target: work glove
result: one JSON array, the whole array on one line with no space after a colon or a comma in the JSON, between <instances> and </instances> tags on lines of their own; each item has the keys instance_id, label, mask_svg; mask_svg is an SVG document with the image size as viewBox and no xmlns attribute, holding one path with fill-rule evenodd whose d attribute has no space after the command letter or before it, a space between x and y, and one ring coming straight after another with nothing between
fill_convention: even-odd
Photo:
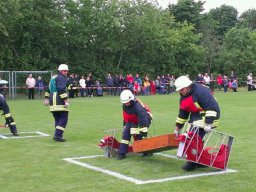
<instances>
[{"instance_id":1,"label":"work glove","mask_svg":"<svg viewBox=\"0 0 256 192\"><path fill-rule=\"evenodd\" d=\"M49 99L45 99L44 101L44 105L47 106L49 105Z\"/></svg>"},{"instance_id":2,"label":"work glove","mask_svg":"<svg viewBox=\"0 0 256 192\"><path fill-rule=\"evenodd\" d=\"M206 124L204 128L205 132L211 132L212 130L212 129L211 125L207 124Z\"/></svg>"},{"instance_id":3,"label":"work glove","mask_svg":"<svg viewBox=\"0 0 256 192\"><path fill-rule=\"evenodd\" d=\"M69 105L69 100L66 100L64 103L64 107L67 108Z\"/></svg>"},{"instance_id":4,"label":"work glove","mask_svg":"<svg viewBox=\"0 0 256 192\"><path fill-rule=\"evenodd\" d=\"M9 126L13 121L14 123L14 120L12 116L8 117L4 120L6 120L5 125L6 127L10 127Z\"/></svg>"},{"instance_id":5,"label":"work glove","mask_svg":"<svg viewBox=\"0 0 256 192\"><path fill-rule=\"evenodd\" d=\"M180 129L176 127L176 129L174 131L175 137L178 138L180 134L181 129Z\"/></svg>"}]
</instances>

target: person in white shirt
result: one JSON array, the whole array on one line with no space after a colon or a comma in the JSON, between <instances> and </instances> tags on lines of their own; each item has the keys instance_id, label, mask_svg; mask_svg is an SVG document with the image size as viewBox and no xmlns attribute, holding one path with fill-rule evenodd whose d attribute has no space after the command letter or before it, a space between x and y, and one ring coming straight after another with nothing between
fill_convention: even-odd
<instances>
[{"instance_id":1,"label":"person in white shirt","mask_svg":"<svg viewBox=\"0 0 256 192\"><path fill-rule=\"evenodd\" d=\"M209 73L205 73L204 78L203 76L204 80L204 84L209 87L210 87L210 82L211 80L209 75L207 74Z\"/></svg>"},{"instance_id":2,"label":"person in white shirt","mask_svg":"<svg viewBox=\"0 0 256 192\"><path fill-rule=\"evenodd\" d=\"M28 90L28 98L30 99L34 99L34 92L36 81L32 76L32 74L29 74L27 80L26 78L26 83Z\"/></svg>"},{"instance_id":3,"label":"person in white shirt","mask_svg":"<svg viewBox=\"0 0 256 192\"><path fill-rule=\"evenodd\" d=\"M252 73L249 73L248 77L247 75L247 81L248 91L252 91L253 89L253 80Z\"/></svg>"},{"instance_id":4,"label":"person in white shirt","mask_svg":"<svg viewBox=\"0 0 256 192\"><path fill-rule=\"evenodd\" d=\"M84 97L84 93L86 86L85 80L83 75L79 81L80 91L80 96L83 97Z\"/></svg>"}]
</instances>

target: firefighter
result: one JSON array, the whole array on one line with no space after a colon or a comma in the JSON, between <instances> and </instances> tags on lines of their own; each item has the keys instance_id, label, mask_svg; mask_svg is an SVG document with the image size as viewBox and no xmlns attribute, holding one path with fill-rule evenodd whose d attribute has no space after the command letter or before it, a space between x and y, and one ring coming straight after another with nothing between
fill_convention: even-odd
<instances>
[{"instance_id":1,"label":"firefighter","mask_svg":"<svg viewBox=\"0 0 256 192\"><path fill-rule=\"evenodd\" d=\"M126 155L128 147L131 137L132 134L134 138L134 140L139 140L147 138L148 129L151 123L152 117L151 112L150 114L150 109L143 104L140 100L135 98L134 94L129 90L123 90L120 95L120 100L123 105L122 104L123 112L123 125L124 125L122 138L120 143L119 150L119 154L117 158L118 159L120 160L126 158ZM149 156L152 154L144 153L143 156Z\"/></svg>"},{"instance_id":2,"label":"firefighter","mask_svg":"<svg viewBox=\"0 0 256 192\"><path fill-rule=\"evenodd\" d=\"M206 133L211 131L212 129L217 127L219 122L220 114L220 109L218 104L215 98L212 94L209 88L199 83L193 82L186 76L180 76L175 82L176 91L179 91L180 95L180 103L179 112L178 116L176 120L176 127L174 132L176 137L178 137L182 128L183 128L184 124L188 121L189 125L190 125L189 130L195 129L195 127L199 128L197 132L202 139ZM200 166L201 165L191 162L187 162L182 168L187 171L191 171Z\"/></svg>"},{"instance_id":3,"label":"firefighter","mask_svg":"<svg viewBox=\"0 0 256 192\"><path fill-rule=\"evenodd\" d=\"M10 130L14 137L15 136L19 136L17 132L16 124L10 112L10 110L5 98L1 93L0 95L0 110L3 110L3 114L1 115L4 115L6 121L5 125L7 128L8 126Z\"/></svg>"},{"instance_id":4,"label":"firefighter","mask_svg":"<svg viewBox=\"0 0 256 192\"><path fill-rule=\"evenodd\" d=\"M55 133L53 139L54 140L58 142L64 142L67 140L63 138L63 133L66 127L68 120L68 114L69 110L68 108L69 104L68 95L66 89L67 79L68 69L68 65L64 64L60 64L58 68L58 74L54 76L51 78L48 91L45 94L45 105L50 105L50 113L51 111L55 120Z\"/></svg>"}]
</instances>

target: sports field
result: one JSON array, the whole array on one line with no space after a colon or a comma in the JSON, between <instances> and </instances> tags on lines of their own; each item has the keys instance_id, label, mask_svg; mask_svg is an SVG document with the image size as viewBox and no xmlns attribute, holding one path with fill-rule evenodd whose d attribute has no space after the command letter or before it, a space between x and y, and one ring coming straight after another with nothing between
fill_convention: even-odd
<instances>
[{"instance_id":1,"label":"sports field","mask_svg":"<svg viewBox=\"0 0 256 192\"><path fill-rule=\"evenodd\" d=\"M229 169L237 171L218 175L219 171L211 168L202 168L192 172L186 172L181 169L184 161L167 157L162 154L175 156L176 150L167 151L151 157L129 156L124 160L119 161L114 158L105 158L103 150L96 146L104 135L104 130L122 127L122 113L119 98L110 96L87 98L76 98L71 101L69 123L64 135L68 142L58 143L51 139L54 132L54 122L48 108L44 106L42 100L8 100L9 105L19 132L23 132L20 137L33 136L35 137L9 139L8 134L6 139L0 137L0 191L7 192L67 192L71 191L78 192L102 192L125 191L129 192L184 191L208 192L229 191L255 191L256 185L256 166L255 162L256 156L256 141L255 137L256 131L256 92L240 91L236 93L230 92L225 94L221 92L215 93L221 109L221 119L218 131L233 135L235 139L229 163ZM150 136L173 133L174 125L178 111L179 94L172 95L140 96L141 100L151 107L154 118L150 131ZM0 135L6 135L10 130L1 128ZM192 175L201 176L187 178ZM3 116L0 122L4 123ZM76 164L69 160L75 160ZM214 175L204 175L210 173Z\"/></svg>"}]
</instances>

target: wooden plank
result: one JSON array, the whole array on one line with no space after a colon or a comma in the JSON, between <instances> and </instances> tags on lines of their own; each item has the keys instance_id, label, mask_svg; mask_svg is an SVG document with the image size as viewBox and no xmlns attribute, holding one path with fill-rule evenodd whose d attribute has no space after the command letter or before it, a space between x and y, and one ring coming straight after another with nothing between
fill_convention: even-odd
<instances>
[{"instance_id":1,"label":"wooden plank","mask_svg":"<svg viewBox=\"0 0 256 192\"><path fill-rule=\"evenodd\" d=\"M144 152L149 152L147 151L156 152L170 149L177 148L178 148L179 143L180 142L175 139L175 135L173 134L165 134L167 135L162 135L145 139L136 141L133 142L133 152L137 153Z\"/></svg>"}]
</instances>

